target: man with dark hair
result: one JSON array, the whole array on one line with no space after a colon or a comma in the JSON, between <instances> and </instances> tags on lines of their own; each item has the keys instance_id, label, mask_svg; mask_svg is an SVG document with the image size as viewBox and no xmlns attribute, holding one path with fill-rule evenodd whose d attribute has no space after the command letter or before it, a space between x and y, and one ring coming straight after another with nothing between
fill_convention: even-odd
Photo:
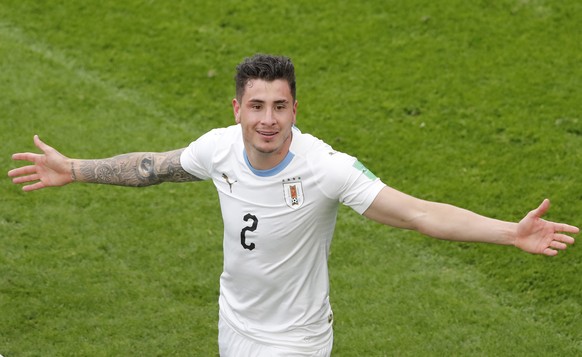
<instances>
[{"instance_id":1,"label":"man with dark hair","mask_svg":"<svg viewBox=\"0 0 582 357\"><path fill-rule=\"evenodd\" d=\"M162 153L133 153L100 160L81 160L67 158L35 136L33 141L43 154L23 153L13 155L13 160L29 160L33 164L9 171L14 183L30 183L22 188L26 191L64 185L75 181L130 186L145 186L167 182L212 180L218 190L224 225L224 270L220 277L219 316L219 347L221 356L330 356L333 342L333 316L329 301L328 256L339 204L345 204L366 217L386 225L414 230L439 239L513 245L529 253L553 256L575 241L565 233L578 233L578 227L546 221L540 217L549 209L549 201L545 200L518 223L495 220L450 205L417 199L387 186L355 158L337 151L309 134L302 133L295 127L297 108L293 63L286 57L257 55L244 60L236 69L236 97L232 102L236 125L208 132L183 149Z\"/></svg>"},{"instance_id":2,"label":"man with dark hair","mask_svg":"<svg viewBox=\"0 0 582 357\"><path fill-rule=\"evenodd\" d=\"M262 79L266 81L272 81L276 79L281 79L286 80L289 86L293 100L296 100L296 84L294 66L290 58L282 56L273 56L262 54L258 54L252 57L244 59L236 68L235 82L236 90L236 97L238 101L242 101L242 96L245 91L245 87L251 79Z\"/></svg>"}]
</instances>

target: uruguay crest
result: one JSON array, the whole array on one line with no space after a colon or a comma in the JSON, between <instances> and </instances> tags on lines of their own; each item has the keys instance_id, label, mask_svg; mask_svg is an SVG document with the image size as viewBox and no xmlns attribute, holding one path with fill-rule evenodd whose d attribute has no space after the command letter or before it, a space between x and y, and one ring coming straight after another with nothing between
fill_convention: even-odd
<instances>
[{"instance_id":1,"label":"uruguay crest","mask_svg":"<svg viewBox=\"0 0 582 357\"><path fill-rule=\"evenodd\" d=\"M288 178L290 179L283 180L284 197L287 205L291 208L296 209L302 206L304 199L301 181L301 177Z\"/></svg>"}]
</instances>

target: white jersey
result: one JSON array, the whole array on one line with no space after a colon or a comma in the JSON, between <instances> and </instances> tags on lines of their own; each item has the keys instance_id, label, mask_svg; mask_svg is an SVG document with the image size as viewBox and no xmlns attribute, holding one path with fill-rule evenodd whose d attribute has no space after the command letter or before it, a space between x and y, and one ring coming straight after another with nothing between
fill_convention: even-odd
<instances>
[{"instance_id":1,"label":"white jersey","mask_svg":"<svg viewBox=\"0 0 582 357\"><path fill-rule=\"evenodd\" d=\"M231 127L212 130L195 141L182 153L181 164L186 171L201 179L212 179L218 191L224 224L224 269L220 279L220 296L219 301L221 317L239 333L264 344L290 347L308 350L320 348L332 337L332 314L329 301L328 255L336 221L337 211L340 202L351 207L360 214L368 208L378 193L385 185L353 157L333 150L330 146L310 135L301 133L297 128L293 128L290 150L286 158L277 166L269 170L257 170L252 167L245 153L240 124Z\"/></svg>"}]
</instances>

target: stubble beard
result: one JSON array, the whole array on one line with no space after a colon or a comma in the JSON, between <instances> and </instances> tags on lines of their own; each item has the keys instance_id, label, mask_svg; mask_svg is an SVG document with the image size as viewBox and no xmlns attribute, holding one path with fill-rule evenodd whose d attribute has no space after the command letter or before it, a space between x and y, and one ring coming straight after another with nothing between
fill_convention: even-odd
<instances>
[{"instance_id":1,"label":"stubble beard","mask_svg":"<svg viewBox=\"0 0 582 357\"><path fill-rule=\"evenodd\" d=\"M262 146L257 145L253 145L254 149L261 154L268 155L281 153L283 150L283 146L284 148L289 140L289 146L292 137L292 133L290 131L289 133L282 142L281 145L276 146L271 148L266 148Z\"/></svg>"}]
</instances>

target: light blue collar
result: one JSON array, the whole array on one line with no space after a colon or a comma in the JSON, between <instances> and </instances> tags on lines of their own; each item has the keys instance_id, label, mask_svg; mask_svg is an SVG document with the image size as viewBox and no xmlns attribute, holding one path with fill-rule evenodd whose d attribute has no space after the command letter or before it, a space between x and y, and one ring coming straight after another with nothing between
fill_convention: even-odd
<instances>
[{"instance_id":1,"label":"light blue collar","mask_svg":"<svg viewBox=\"0 0 582 357\"><path fill-rule=\"evenodd\" d=\"M260 177L268 177L273 176L279 173L283 170L290 164L292 160L295 155L290 151L289 151L284 159L278 164L274 167L270 169L264 170L260 170L253 168L248 158L246 151L243 148L243 153L244 159L249 169L256 175Z\"/></svg>"}]
</instances>

